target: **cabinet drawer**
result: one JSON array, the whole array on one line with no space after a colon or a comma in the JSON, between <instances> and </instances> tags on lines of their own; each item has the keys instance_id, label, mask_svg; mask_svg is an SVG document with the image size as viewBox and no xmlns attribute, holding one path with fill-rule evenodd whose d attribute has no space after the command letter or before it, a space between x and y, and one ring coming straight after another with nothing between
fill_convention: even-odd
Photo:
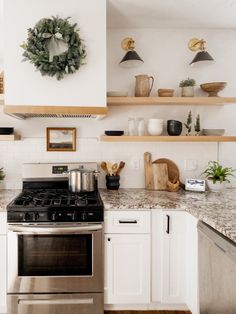
<instances>
[{"instance_id":1,"label":"cabinet drawer","mask_svg":"<svg viewBox=\"0 0 236 314\"><path fill-rule=\"evenodd\" d=\"M135 233L150 233L150 212L148 211L108 211L106 212L105 213L105 233L126 233L130 234Z\"/></svg>"}]
</instances>

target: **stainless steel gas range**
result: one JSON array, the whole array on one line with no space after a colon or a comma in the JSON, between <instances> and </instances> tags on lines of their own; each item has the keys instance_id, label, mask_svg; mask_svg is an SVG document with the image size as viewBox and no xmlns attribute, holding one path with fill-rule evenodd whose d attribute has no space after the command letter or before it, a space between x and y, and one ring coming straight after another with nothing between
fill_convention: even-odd
<instances>
[{"instance_id":1,"label":"stainless steel gas range","mask_svg":"<svg viewBox=\"0 0 236 314\"><path fill-rule=\"evenodd\" d=\"M50 314L54 313L69 314L75 313L92 314L103 314L103 204L98 191L74 193L68 191L68 181L63 173L66 168L71 169L82 165L66 164L37 164L37 165L23 165L23 190L8 206L8 314ZM93 167L93 170L98 166L94 163L83 164L84 169Z\"/></svg>"}]
</instances>

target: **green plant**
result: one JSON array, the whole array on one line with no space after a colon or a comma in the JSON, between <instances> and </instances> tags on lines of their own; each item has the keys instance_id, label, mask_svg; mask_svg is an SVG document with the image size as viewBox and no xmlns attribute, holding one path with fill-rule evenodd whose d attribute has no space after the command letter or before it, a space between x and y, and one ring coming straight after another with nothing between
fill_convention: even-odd
<instances>
[{"instance_id":1,"label":"green plant","mask_svg":"<svg viewBox=\"0 0 236 314\"><path fill-rule=\"evenodd\" d=\"M194 86L196 85L196 81L193 79L187 78L186 80L182 80L179 84L179 87L183 87Z\"/></svg>"},{"instance_id":2,"label":"green plant","mask_svg":"<svg viewBox=\"0 0 236 314\"><path fill-rule=\"evenodd\" d=\"M4 173L3 168L0 168L0 181L1 181L5 178L5 174Z\"/></svg>"},{"instance_id":3,"label":"green plant","mask_svg":"<svg viewBox=\"0 0 236 314\"><path fill-rule=\"evenodd\" d=\"M227 167L223 168L217 161L210 161L208 162L208 166L205 170L201 175L205 175L208 179L212 180L214 184L218 181L221 183L225 181L230 183L230 180L227 178L234 175L232 174L236 169L230 168L232 167Z\"/></svg>"},{"instance_id":4,"label":"green plant","mask_svg":"<svg viewBox=\"0 0 236 314\"><path fill-rule=\"evenodd\" d=\"M190 110L188 114L187 122L185 123L184 124L187 130L187 134L185 134L189 136L191 132L192 117L192 114Z\"/></svg>"}]
</instances>

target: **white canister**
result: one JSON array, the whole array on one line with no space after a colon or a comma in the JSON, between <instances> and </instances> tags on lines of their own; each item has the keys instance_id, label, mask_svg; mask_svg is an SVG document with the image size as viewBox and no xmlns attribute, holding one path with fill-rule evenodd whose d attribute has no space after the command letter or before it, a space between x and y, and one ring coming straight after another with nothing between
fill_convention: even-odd
<instances>
[{"instance_id":1,"label":"white canister","mask_svg":"<svg viewBox=\"0 0 236 314\"><path fill-rule=\"evenodd\" d=\"M153 118L148 120L148 125L147 129L149 134L152 135L161 135L163 131L163 120L161 119L157 119Z\"/></svg>"}]
</instances>

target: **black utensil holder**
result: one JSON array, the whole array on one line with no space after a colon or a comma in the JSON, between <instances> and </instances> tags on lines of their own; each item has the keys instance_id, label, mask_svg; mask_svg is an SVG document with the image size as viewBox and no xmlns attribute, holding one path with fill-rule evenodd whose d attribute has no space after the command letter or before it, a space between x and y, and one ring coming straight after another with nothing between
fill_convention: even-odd
<instances>
[{"instance_id":1,"label":"black utensil holder","mask_svg":"<svg viewBox=\"0 0 236 314\"><path fill-rule=\"evenodd\" d=\"M120 182L120 176L118 175L112 176L106 175L106 185L107 189L112 190L118 190L120 186L119 180Z\"/></svg>"}]
</instances>

